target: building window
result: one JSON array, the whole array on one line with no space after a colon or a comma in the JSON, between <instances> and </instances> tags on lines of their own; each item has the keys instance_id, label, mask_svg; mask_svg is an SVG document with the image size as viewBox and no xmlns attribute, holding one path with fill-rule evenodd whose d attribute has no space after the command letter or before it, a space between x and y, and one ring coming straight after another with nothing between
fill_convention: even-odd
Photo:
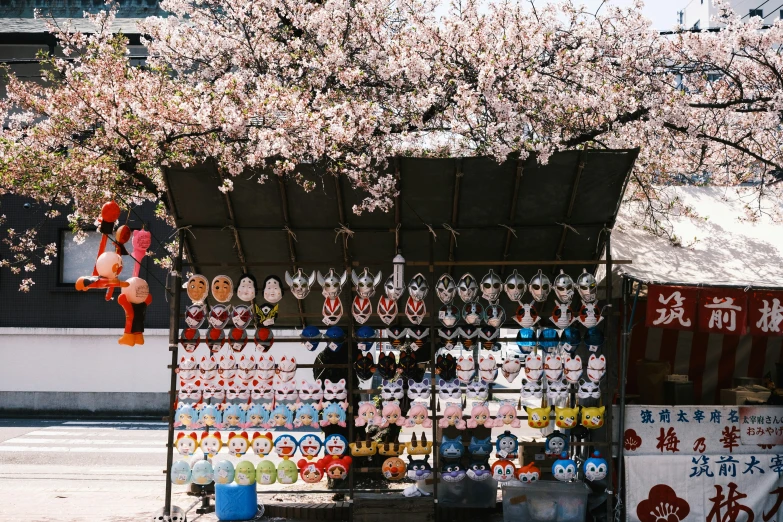
<instances>
[{"instance_id":1,"label":"building window","mask_svg":"<svg viewBox=\"0 0 783 522\"><path fill-rule=\"evenodd\" d=\"M749 17L753 17L757 16L761 18L764 18L763 11L763 9L750 9L749 12Z\"/></svg>"},{"instance_id":2,"label":"building window","mask_svg":"<svg viewBox=\"0 0 783 522\"><path fill-rule=\"evenodd\" d=\"M69 230L62 230L60 237L60 283L67 284L74 284L79 277L92 275L99 246L102 235L97 231L87 232L87 239L83 244L77 244L73 239L75 234ZM123 256L124 266L120 278L125 279L132 276L134 265L133 259ZM133 250L130 240L124 245L132 257ZM114 246L110 241L107 245L107 251Z\"/></svg>"},{"instance_id":3,"label":"building window","mask_svg":"<svg viewBox=\"0 0 783 522\"><path fill-rule=\"evenodd\" d=\"M677 14L678 23L679 25L683 25L684 23L684 11L678 11Z\"/></svg>"}]
</instances>

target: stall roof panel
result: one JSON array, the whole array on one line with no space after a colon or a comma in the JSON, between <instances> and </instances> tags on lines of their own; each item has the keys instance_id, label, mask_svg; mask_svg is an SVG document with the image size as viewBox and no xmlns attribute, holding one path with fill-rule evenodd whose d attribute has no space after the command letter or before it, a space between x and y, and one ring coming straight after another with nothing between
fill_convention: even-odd
<instances>
[{"instance_id":1,"label":"stall roof panel","mask_svg":"<svg viewBox=\"0 0 783 522\"><path fill-rule=\"evenodd\" d=\"M607 238L599 231L612 227L627 179L637 155L637 150L556 152L544 165L532 157L498 163L491 158L390 158L381 172L400 177L396 209L355 214L352 209L365 197L344 175L337 180L308 164L296 170L315 187L307 192L293 180L267 173L265 183L258 183L258 173L247 173L233 178L233 190L225 194L217 189L223 183L213 163L165 171L177 227L190 227L185 242L194 263L188 270L201 272L210 278L221 272L237 278L242 271L240 255L244 258L245 268L261 282L271 273L283 278L284 271L302 267L308 274L315 270L326 272L331 266L342 273L346 266L360 271L364 266L388 276L397 248L413 266L406 268L406 278L420 271L432 279L449 270L456 278L470 270L478 279L491 267L499 273L510 273L510 267L486 262L578 260L590 262L600 259ZM319 317L323 299L317 286L306 300L283 299L278 325L296 325L304 317ZM557 265L518 268L527 278L539 268L556 273ZM596 264L587 263L586 269L595 270ZM436 265L454 261L454 266Z\"/></svg>"}]
</instances>

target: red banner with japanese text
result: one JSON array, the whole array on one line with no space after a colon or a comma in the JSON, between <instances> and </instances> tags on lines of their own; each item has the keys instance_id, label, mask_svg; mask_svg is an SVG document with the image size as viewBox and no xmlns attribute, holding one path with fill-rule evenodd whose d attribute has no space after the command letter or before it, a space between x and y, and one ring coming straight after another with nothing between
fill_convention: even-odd
<instances>
[{"instance_id":1,"label":"red banner with japanese text","mask_svg":"<svg viewBox=\"0 0 783 522\"><path fill-rule=\"evenodd\" d=\"M699 295L698 330L702 332L720 333L728 335L744 335L746 331L748 307L747 293L741 289L701 289Z\"/></svg>"},{"instance_id":2,"label":"red banner with japanese text","mask_svg":"<svg viewBox=\"0 0 783 522\"><path fill-rule=\"evenodd\" d=\"M779 336L783 335L783 292L761 291L751 291L749 301L749 318L750 332L753 335L766 336Z\"/></svg>"},{"instance_id":3,"label":"red banner with japanese text","mask_svg":"<svg viewBox=\"0 0 783 522\"><path fill-rule=\"evenodd\" d=\"M666 286L658 285L648 285L648 299L646 319L646 326L651 327L686 330L694 330L696 326L697 316L696 312L699 292L697 288Z\"/></svg>"}]
</instances>

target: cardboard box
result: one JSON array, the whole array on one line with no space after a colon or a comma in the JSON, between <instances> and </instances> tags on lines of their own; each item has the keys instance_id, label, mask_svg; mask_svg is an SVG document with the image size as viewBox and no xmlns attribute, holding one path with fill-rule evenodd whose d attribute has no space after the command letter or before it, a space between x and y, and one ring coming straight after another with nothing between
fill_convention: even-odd
<instances>
[{"instance_id":1,"label":"cardboard box","mask_svg":"<svg viewBox=\"0 0 783 522\"><path fill-rule=\"evenodd\" d=\"M721 405L744 405L747 400L764 403L768 400L771 393L769 390L764 391L756 390L751 390L743 388L738 388L734 389L721 389L720 393Z\"/></svg>"}]
</instances>

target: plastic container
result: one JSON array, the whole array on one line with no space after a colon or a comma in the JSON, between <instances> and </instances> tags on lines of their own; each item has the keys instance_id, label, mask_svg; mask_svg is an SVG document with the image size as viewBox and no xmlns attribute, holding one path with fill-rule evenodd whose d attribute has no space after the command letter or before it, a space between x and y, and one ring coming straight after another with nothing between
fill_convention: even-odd
<instances>
[{"instance_id":1,"label":"plastic container","mask_svg":"<svg viewBox=\"0 0 783 522\"><path fill-rule=\"evenodd\" d=\"M484 481L475 481L466 477L462 480L457 482L450 482L442 481L438 483L438 501L439 505L464 507L471 508L495 508L497 501L497 481L491 478Z\"/></svg>"},{"instance_id":2,"label":"plastic container","mask_svg":"<svg viewBox=\"0 0 783 522\"><path fill-rule=\"evenodd\" d=\"M218 520L225 521L230 521L251 520L256 516L258 509L256 484L244 486L234 483L229 484L215 484L215 510Z\"/></svg>"},{"instance_id":3,"label":"plastic container","mask_svg":"<svg viewBox=\"0 0 783 522\"><path fill-rule=\"evenodd\" d=\"M522 484L518 487L504 487L502 492L504 522L585 522L586 516L588 495L590 490L583 482L566 483L554 481L540 481L534 483Z\"/></svg>"}]
</instances>

